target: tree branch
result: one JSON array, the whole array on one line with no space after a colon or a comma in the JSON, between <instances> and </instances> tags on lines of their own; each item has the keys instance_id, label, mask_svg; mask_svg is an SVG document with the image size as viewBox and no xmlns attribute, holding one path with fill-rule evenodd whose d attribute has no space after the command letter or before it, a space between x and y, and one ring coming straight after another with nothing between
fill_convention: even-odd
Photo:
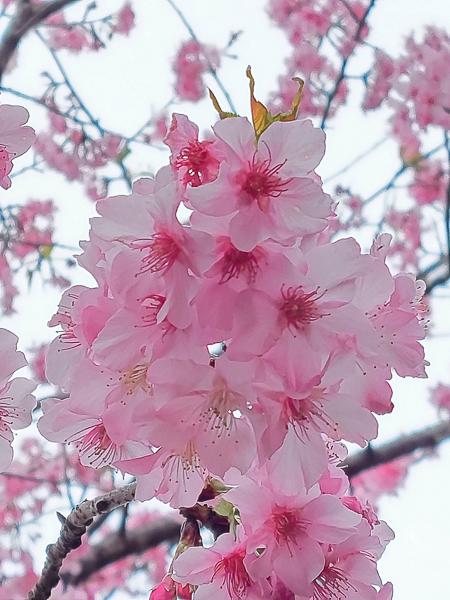
<instances>
[{"instance_id":1,"label":"tree branch","mask_svg":"<svg viewBox=\"0 0 450 600\"><path fill-rule=\"evenodd\" d=\"M50 596L51 590L61 579L65 585L77 586L85 581L93 574L106 566L133 554L140 554L165 542L176 544L180 535L181 523L177 520L165 517L132 530L116 531L109 534L86 555L79 560L76 571L59 572L63 560L67 554L81 544L81 538L95 516L104 515L119 507L127 504L134 499L136 483L117 490L89 501L85 501L73 510L64 523L59 540L47 549L48 556L41 578L28 596L28 600L47 600ZM444 440L450 438L450 420L401 437L377 448L370 446L343 461L340 465L350 479L365 471L390 462L419 450L433 449ZM180 509L181 515L200 521L202 525L212 530L216 538L228 530L228 522L205 505L197 504L193 507Z\"/></svg>"},{"instance_id":2,"label":"tree branch","mask_svg":"<svg viewBox=\"0 0 450 600\"><path fill-rule=\"evenodd\" d=\"M418 450L433 449L441 442L446 439L450 438L450 420L398 438L377 448L370 446L363 450L347 458L341 465L350 479L367 470L393 461L399 458L410 454Z\"/></svg>"},{"instance_id":3,"label":"tree branch","mask_svg":"<svg viewBox=\"0 0 450 600\"><path fill-rule=\"evenodd\" d=\"M67 518L58 515L63 522L60 536L57 542L47 547L47 559L44 565L41 577L28 595L28 600L49 600L52 589L57 585L60 579L59 573L63 560L70 551L80 546L82 537L95 516L101 515L132 501L135 496L136 484L135 482L125 487L113 490L92 500L86 500L73 509Z\"/></svg>"},{"instance_id":4,"label":"tree branch","mask_svg":"<svg viewBox=\"0 0 450 600\"><path fill-rule=\"evenodd\" d=\"M361 42L361 35L367 19L371 10L374 7L376 0L371 0L362 17L358 24L354 39L356 43L355 46L348 56L344 57L342 62L341 69L337 78L333 89L328 96L327 103L324 112L321 124L321 128L324 129L330 112L332 103L339 90L340 85L346 76L346 69L348 61L353 54L357 44Z\"/></svg>"},{"instance_id":5,"label":"tree branch","mask_svg":"<svg viewBox=\"0 0 450 600\"><path fill-rule=\"evenodd\" d=\"M30 0L19 0L16 13L11 21L0 46L0 82L11 58L18 46L21 40L30 30L35 28L43 21L53 14L61 10L70 4L79 0L55 0L43 2L38 4L30 2Z\"/></svg>"},{"instance_id":6,"label":"tree branch","mask_svg":"<svg viewBox=\"0 0 450 600\"><path fill-rule=\"evenodd\" d=\"M108 565L133 554L140 554L165 542L172 544L177 543L180 535L181 523L175 519L161 518L161 519L141 525L137 528L123 532L117 531L110 533L98 544L93 546L90 552L79 560L76 571L61 572L61 579L64 585L76 586L84 582L93 574Z\"/></svg>"},{"instance_id":7,"label":"tree branch","mask_svg":"<svg viewBox=\"0 0 450 600\"><path fill-rule=\"evenodd\" d=\"M106 566L133 554L140 554L163 543L175 544L179 541L182 523L174 519L165 517L160 520L141 525L135 529L123 531L119 530L109 534L100 542L92 547L91 551L80 559L75 570L61 573L61 579L65 585L77 586L85 581L92 575ZM229 521L224 517L219 515L206 504L197 504L188 508L181 508L179 512L185 519L194 521L211 530L215 539L222 534L229 531Z\"/></svg>"}]
</instances>

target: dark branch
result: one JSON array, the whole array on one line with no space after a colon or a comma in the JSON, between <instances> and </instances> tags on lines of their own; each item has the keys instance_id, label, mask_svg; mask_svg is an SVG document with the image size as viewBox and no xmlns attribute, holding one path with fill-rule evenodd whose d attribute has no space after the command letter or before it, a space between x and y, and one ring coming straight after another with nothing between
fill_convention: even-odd
<instances>
[{"instance_id":1,"label":"dark branch","mask_svg":"<svg viewBox=\"0 0 450 600\"><path fill-rule=\"evenodd\" d=\"M349 55L343 58L341 69L337 78L333 89L328 96L327 103L324 112L321 124L321 128L324 129L330 112L332 103L339 90L339 88L346 75L346 71L347 63L354 52L354 48ZM375 0L371 0L370 4L367 7L363 16L359 22L358 25L354 40L357 44L361 42L361 35L368 16L375 4Z\"/></svg>"},{"instance_id":2,"label":"dark branch","mask_svg":"<svg viewBox=\"0 0 450 600\"><path fill-rule=\"evenodd\" d=\"M61 579L65 585L77 586L85 581L92 575L108 565L134 554L140 554L163 543L176 544L180 539L182 522L165 517L157 521L150 522L130 530L119 530L109 534L99 543L93 546L89 552L79 560L75 570L61 573ZM229 524L228 519L215 513L213 509L203 504L197 504L192 507L180 509L180 514L186 519L186 523L190 522L195 523L198 530L198 523L211 530L215 538L229 531ZM95 526L95 521L89 529Z\"/></svg>"},{"instance_id":3,"label":"dark branch","mask_svg":"<svg viewBox=\"0 0 450 600\"><path fill-rule=\"evenodd\" d=\"M161 518L160 520L144 524L133 530L116 531L109 534L98 544L93 546L89 553L82 557L79 561L75 572L61 572L61 579L64 584L76 586L84 582L93 574L106 566L133 554L140 554L163 543L175 544L179 541L181 523L173 519Z\"/></svg>"},{"instance_id":4,"label":"dark branch","mask_svg":"<svg viewBox=\"0 0 450 600\"><path fill-rule=\"evenodd\" d=\"M362 472L381 465L389 463L401 457L409 455L418 450L434 449L440 443L444 440L450 438L450 421L446 421L427 428L401 437L376 448L371 446L347 458L341 465L350 479L356 476Z\"/></svg>"},{"instance_id":5,"label":"dark branch","mask_svg":"<svg viewBox=\"0 0 450 600\"><path fill-rule=\"evenodd\" d=\"M136 482L127 486L107 493L92 500L86 500L73 509L67 519L59 515L59 519L63 522L60 536L57 542L47 547L47 559L44 565L41 577L28 595L28 600L49 600L52 590L57 585L60 579L59 572L64 559L70 551L80 546L82 537L86 532L87 527L92 523L94 517L107 513L118 507L129 503L135 498Z\"/></svg>"},{"instance_id":6,"label":"dark branch","mask_svg":"<svg viewBox=\"0 0 450 600\"><path fill-rule=\"evenodd\" d=\"M30 2L30 0L19 0L17 7L17 11L10 24L5 34L0 47L0 83L10 60L21 40L29 31L35 28L46 19L53 14L61 10L70 4L79 0L55 0L44 2L38 4Z\"/></svg>"}]
</instances>

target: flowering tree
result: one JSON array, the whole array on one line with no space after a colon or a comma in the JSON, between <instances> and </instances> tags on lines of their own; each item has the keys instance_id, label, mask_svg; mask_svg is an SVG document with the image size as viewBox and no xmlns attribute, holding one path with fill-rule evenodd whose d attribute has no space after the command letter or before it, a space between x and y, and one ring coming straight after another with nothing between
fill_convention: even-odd
<instances>
[{"instance_id":1,"label":"flowering tree","mask_svg":"<svg viewBox=\"0 0 450 600\"><path fill-rule=\"evenodd\" d=\"M380 495L395 492L411 466L450 435L448 420L384 444L372 443L378 435L377 417L393 412L391 378L426 378L423 340L433 312L429 299L448 279L450 188L448 182L450 104L447 33L434 27L408 38L403 52L395 57L371 40L375 0L269 1L266 14L288 39L285 73L265 104L257 99L259 82L248 67L248 112L240 115L220 72L240 34L232 32L223 48L199 39L186 16L171 0L166 3L190 35L173 55L174 95L131 133L119 133L93 113L64 65L70 54L113 52L116 40L139 34L138 6L121 2L114 8L74 0L4 1L0 19L6 24L0 55L4 100L0 107L0 185L3 189L1 274L3 314L13 314L24 278L33 286L38 275L46 285L64 289L48 325L57 329L52 343L35 346L30 363L34 379L10 376L27 362L6 319L0 333L2 365L0 416L2 599L148 597L152 600L252 599L295 600L392 599L392 584L381 580L377 563L394 534L376 509ZM339 113L355 101L367 120L377 110L388 116L384 128L400 162L395 173L368 195L345 183L345 174L365 157L358 155L337 175L343 182L326 188L318 171L325 152L325 134L339 128ZM87 241L81 242L78 272L66 242L58 237L54 201L39 198L10 202L8 196L28 178L38 190L42 171L68 181L97 205ZM14 81L31 34L52 60L35 90ZM40 573L35 542L42 515L58 511L58 497L72 506L69 516L57 512L61 526ZM205 97L217 114L206 134L174 103L188 101L187 112ZM449 408L450 387L440 382L431 397L443 413ZM27 126L28 113L22 104L45 115L45 125ZM158 168L139 166L151 150ZM155 499L167 506L165 514L148 501ZM29 428L12 444L14 430ZM373 153L383 141L367 141ZM362 448L348 455L347 442Z\"/></svg>"}]
</instances>

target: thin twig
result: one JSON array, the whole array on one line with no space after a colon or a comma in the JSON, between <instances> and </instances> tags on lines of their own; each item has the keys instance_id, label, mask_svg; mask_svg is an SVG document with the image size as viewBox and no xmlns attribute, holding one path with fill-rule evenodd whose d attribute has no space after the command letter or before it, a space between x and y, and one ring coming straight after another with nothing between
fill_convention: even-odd
<instances>
[{"instance_id":1,"label":"thin twig","mask_svg":"<svg viewBox=\"0 0 450 600\"><path fill-rule=\"evenodd\" d=\"M329 183L332 180L348 171L351 168L360 161L369 155L380 146L390 139L390 136L385 136L374 144L367 150L358 156L344 167L332 175L326 178L323 182L325 184Z\"/></svg>"},{"instance_id":2,"label":"thin twig","mask_svg":"<svg viewBox=\"0 0 450 600\"><path fill-rule=\"evenodd\" d=\"M65 481L60 481L48 478L49 479L18 474L7 472L0 473L0 477L3 477L19 479L25 481L33 482L41 484L46 484L55 486L62 485Z\"/></svg>"},{"instance_id":3,"label":"thin twig","mask_svg":"<svg viewBox=\"0 0 450 600\"><path fill-rule=\"evenodd\" d=\"M347 64L354 51L354 48L351 53L343 59L340 72L337 78L333 89L328 96L327 104L325 108L321 124L321 129L325 128L326 121L330 112L332 103L339 90L340 85L345 77ZM376 0L371 0L363 16L359 22L355 36L355 45L361 41L360 39L367 17L374 6Z\"/></svg>"},{"instance_id":4,"label":"thin twig","mask_svg":"<svg viewBox=\"0 0 450 600\"><path fill-rule=\"evenodd\" d=\"M70 91L72 96L76 101L81 109L86 115L89 119L92 125L94 125L102 136L106 133L99 123L94 117L85 104L81 99L71 83L65 70L55 50L48 46L47 40L45 38L37 29L35 32L37 36L42 42L46 47L50 53L60 72L63 78L65 84Z\"/></svg>"},{"instance_id":5,"label":"thin twig","mask_svg":"<svg viewBox=\"0 0 450 600\"><path fill-rule=\"evenodd\" d=\"M393 176L389 182L384 186L380 188L364 201L365 205L371 202L384 192L385 192L393 188L397 179L412 166L409 164L405 163ZM445 144L440 144L425 154L421 156L421 160L427 159L443 148Z\"/></svg>"}]
</instances>

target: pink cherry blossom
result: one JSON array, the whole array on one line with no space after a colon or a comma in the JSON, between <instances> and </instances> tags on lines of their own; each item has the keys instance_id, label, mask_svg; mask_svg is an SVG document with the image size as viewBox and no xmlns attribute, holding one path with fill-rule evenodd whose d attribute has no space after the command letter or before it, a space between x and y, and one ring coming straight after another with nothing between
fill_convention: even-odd
<instances>
[{"instance_id":1,"label":"pink cherry blossom","mask_svg":"<svg viewBox=\"0 0 450 600\"><path fill-rule=\"evenodd\" d=\"M376 569L376 559L380 550L380 541L376 535L371 535L371 529L364 521L358 527L358 533L354 534L340 544L334 545L329 545L325 557L325 565L322 571L314 580L312 597L316 600L328 600L333 597L339 600L375 600L378 596L374 586L381 586L381 581ZM310 600L310 596L304 596L300 595L298 600Z\"/></svg>"},{"instance_id":2,"label":"pink cherry blossom","mask_svg":"<svg viewBox=\"0 0 450 600\"><path fill-rule=\"evenodd\" d=\"M268 577L273 570L281 581L295 594L309 597L313 595L313 583L325 566L325 555L324 548L328 544L340 544L356 531L356 527L361 521L360 516L343 507L338 498L330 495L320 495L317 488L313 488L307 493L293 496L285 495L272 486L272 482L263 476L261 482L249 479L239 481L239 485L230 491L227 496L239 509L246 535L255 548L262 546L266 549L251 565L250 575L259 580Z\"/></svg>"},{"instance_id":3,"label":"pink cherry blossom","mask_svg":"<svg viewBox=\"0 0 450 600\"><path fill-rule=\"evenodd\" d=\"M217 68L220 63L220 56L218 51L213 46L205 46L194 40L190 40L182 45L173 63L173 68L177 76L177 80L175 86L175 91L181 99L195 102L201 99L205 94L205 87L202 80L202 74L211 68Z\"/></svg>"},{"instance_id":4,"label":"pink cherry blossom","mask_svg":"<svg viewBox=\"0 0 450 600\"><path fill-rule=\"evenodd\" d=\"M352 479L352 484L355 494L362 500L366 500L374 504L382 494L396 494L404 482L409 471L409 468L414 461L414 456L405 456L392 462L384 464L372 469L365 471Z\"/></svg>"},{"instance_id":5,"label":"pink cherry blossom","mask_svg":"<svg viewBox=\"0 0 450 600\"><path fill-rule=\"evenodd\" d=\"M45 374L46 366L46 356L48 349L48 344L41 344L40 346L32 348L33 358L30 363L30 368L32 369L35 380L40 383L49 383Z\"/></svg>"},{"instance_id":6,"label":"pink cherry blossom","mask_svg":"<svg viewBox=\"0 0 450 600\"><path fill-rule=\"evenodd\" d=\"M176 508L193 506L197 501L208 477L211 475L206 467L202 462L197 451L195 437L186 440L186 430L172 426L169 439L166 429L166 440L174 440L166 444L167 450L160 449L153 453L140 457L116 462L115 466L125 473L129 473L136 476L137 485L136 498L140 500L147 500L155 497L164 503L169 503L171 507ZM165 430L160 428L161 433Z\"/></svg>"},{"instance_id":7,"label":"pink cherry blossom","mask_svg":"<svg viewBox=\"0 0 450 600\"><path fill-rule=\"evenodd\" d=\"M417 199L418 203L422 205L437 201L443 202L448 184L448 178L444 173L441 163L428 161L421 161L420 168L414 173L414 181L409 190L412 196Z\"/></svg>"},{"instance_id":8,"label":"pink cherry blossom","mask_svg":"<svg viewBox=\"0 0 450 600\"><path fill-rule=\"evenodd\" d=\"M117 33L128 35L130 31L134 27L135 21L135 15L133 11L129 2L127 2L117 15L117 22L114 26L114 31Z\"/></svg>"},{"instance_id":9,"label":"pink cherry blossom","mask_svg":"<svg viewBox=\"0 0 450 600\"><path fill-rule=\"evenodd\" d=\"M331 214L331 202L316 183L306 176L320 163L324 150L323 132L313 128L311 121L275 122L261 136L255 151L255 134L252 126L246 118L227 118L215 125L214 132L221 142L217 147L223 155L218 177L214 182L187 190L187 198L195 209L212 216L233 215L230 224L230 239L238 250L249 252L258 244L270 238L292 244L296 236L318 232L326 227L326 219Z\"/></svg>"},{"instance_id":10,"label":"pink cherry blossom","mask_svg":"<svg viewBox=\"0 0 450 600\"><path fill-rule=\"evenodd\" d=\"M440 383L433 389L430 398L431 402L437 406L441 410L447 411L450 410L450 386L446 385Z\"/></svg>"},{"instance_id":11,"label":"pink cherry blossom","mask_svg":"<svg viewBox=\"0 0 450 600\"><path fill-rule=\"evenodd\" d=\"M11 375L18 369L25 366L27 362L22 352L17 351L17 336L5 329L0 329L0 460L0 472L8 469L13 457L13 452L11 444L13 440L13 430L22 429L30 425L32 418L31 413L36 404L36 399L31 393L37 385L33 382L23 377L11 379Z\"/></svg>"},{"instance_id":12,"label":"pink cherry blossom","mask_svg":"<svg viewBox=\"0 0 450 600\"><path fill-rule=\"evenodd\" d=\"M67 26L64 24L50 28L50 36L49 43L52 48L56 49L65 48L77 53L86 48L95 49L95 44L93 39L84 27L76 25L74 26Z\"/></svg>"},{"instance_id":13,"label":"pink cherry blossom","mask_svg":"<svg viewBox=\"0 0 450 600\"><path fill-rule=\"evenodd\" d=\"M12 160L25 153L31 146L35 140L35 133L33 129L25 124L28 120L29 114L27 110L20 106L0 105L0 186L4 189L8 189L11 185L11 181L9 175L12 169Z\"/></svg>"},{"instance_id":14,"label":"pink cherry blossom","mask_svg":"<svg viewBox=\"0 0 450 600\"><path fill-rule=\"evenodd\" d=\"M191 547L180 555L175 561L173 566L174 572L173 576L175 580L185 584L201 585L195 593L195 600L206 600L212 598L219 600L258 600L263 597L263 590L268 591L270 587L264 581L255 582L250 575L246 566L247 559L252 558L248 554L245 542L234 541L232 534L223 534L211 548Z\"/></svg>"},{"instance_id":15,"label":"pink cherry blossom","mask_svg":"<svg viewBox=\"0 0 450 600\"><path fill-rule=\"evenodd\" d=\"M172 117L172 123L164 141L170 148L172 152L171 163L177 174L178 179L185 187L189 184L195 187L213 181L217 176L219 165L220 156L212 141L208 140L202 141L198 141L198 127L193 123L184 115L175 113Z\"/></svg>"},{"instance_id":16,"label":"pink cherry blossom","mask_svg":"<svg viewBox=\"0 0 450 600\"><path fill-rule=\"evenodd\" d=\"M122 440L116 435L113 427L108 429L108 416L100 413L92 401L82 404L69 399L64 400L48 399L43 402L44 415L40 420L38 426L43 436L51 441L69 444L73 443L76 447L83 465L95 468L111 465L121 459L126 459L144 454L149 450L146 446L129 438L120 444Z\"/></svg>"},{"instance_id":17,"label":"pink cherry blossom","mask_svg":"<svg viewBox=\"0 0 450 600\"><path fill-rule=\"evenodd\" d=\"M366 91L366 96L363 105L364 109L368 110L377 108L387 96L391 88L394 81L395 66L394 62L390 57L380 50L375 50L375 63L373 68L372 68L371 79Z\"/></svg>"}]
</instances>

